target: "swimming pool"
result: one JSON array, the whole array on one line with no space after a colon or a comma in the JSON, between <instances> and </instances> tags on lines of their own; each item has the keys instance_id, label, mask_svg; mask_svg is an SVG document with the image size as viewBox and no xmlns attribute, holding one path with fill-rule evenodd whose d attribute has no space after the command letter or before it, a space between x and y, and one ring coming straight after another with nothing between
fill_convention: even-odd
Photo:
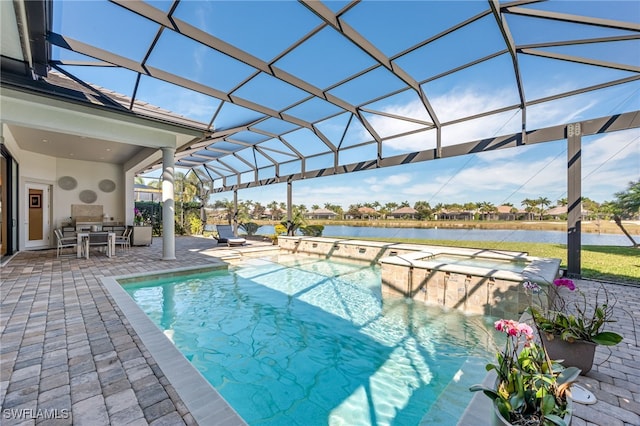
<instances>
[{"instance_id":1,"label":"swimming pool","mask_svg":"<svg viewBox=\"0 0 640 426\"><path fill-rule=\"evenodd\" d=\"M429 424L454 425L472 396L467 387L484 379L484 366L494 355L492 318L467 315L401 299L381 301L379 268L367 265L288 256L248 260L228 270L161 279L124 285L125 290L191 362L250 425L318 425L419 424L424 418Z\"/></svg>"}]
</instances>

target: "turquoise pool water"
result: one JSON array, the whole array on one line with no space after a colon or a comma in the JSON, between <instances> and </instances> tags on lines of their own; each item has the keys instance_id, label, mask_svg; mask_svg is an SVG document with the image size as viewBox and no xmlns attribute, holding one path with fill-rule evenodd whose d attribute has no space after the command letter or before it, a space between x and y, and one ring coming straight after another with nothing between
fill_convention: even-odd
<instances>
[{"instance_id":1,"label":"turquoise pool water","mask_svg":"<svg viewBox=\"0 0 640 426\"><path fill-rule=\"evenodd\" d=\"M226 270L123 285L126 291L203 375L250 425L416 425L421 423L433 425L454 425L471 398L470 385L481 382L485 375L484 365L495 356L493 318L465 315L401 299L382 302L380 294L380 273L377 267L308 258L281 257L270 259L254 259Z\"/></svg>"},{"instance_id":2,"label":"turquoise pool water","mask_svg":"<svg viewBox=\"0 0 640 426\"><path fill-rule=\"evenodd\" d=\"M520 273L528 266L529 262L521 261L514 261L475 256L468 256L448 254L439 254L425 259L423 260L433 261L445 264L452 264L464 266L470 266L496 270L502 270Z\"/></svg>"}]
</instances>

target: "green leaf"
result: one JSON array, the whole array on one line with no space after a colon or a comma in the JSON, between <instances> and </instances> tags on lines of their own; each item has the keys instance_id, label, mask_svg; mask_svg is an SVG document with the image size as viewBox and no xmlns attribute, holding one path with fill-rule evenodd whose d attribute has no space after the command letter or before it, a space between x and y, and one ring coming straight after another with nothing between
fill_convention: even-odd
<instances>
[{"instance_id":1,"label":"green leaf","mask_svg":"<svg viewBox=\"0 0 640 426\"><path fill-rule=\"evenodd\" d=\"M556 381L558 385L575 381L581 373L580 369L576 367L568 367L561 372L557 377Z\"/></svg>"},{"instance_id":2,"label":"green leaf","mask_svg":"<svg viewBox=\"0 0 640 426\"><path fill-rule=\"evenodd\" d=\"M555 397L553 395L547 394L542 399L541 403L541 407L540 407L542 412L545 416L546 418L546 415L552 413L556 405Z\"/></svg>"},{"instance_id":3,"label":"green leaf","mask_svg":"<svg viewBox=\"0 0 640 426\"><path fill-rule=\"evenodd\" d=\"M612 332L602 332L592 337L592 341L595 343L606 346L611 346L615 345L619 343L623 340L622 336L616 333Z\"/></svg>"},{"instance_id":4,"label":"green leaf","mask_svg":"<svg viewBox=\"0 0 640 426\"><path fill-rule=\"evenodd\" d=\"M567 426L564 420L558 416L553 414L548 414L550 415L545 415L545 421L547 420L558 426Z\"/></svg>"},{"instance_id":5,"label":"green leaf","mask_svg":"<svg viewBox=\"0 0 640 426\"><path fill-rule=\"evenodd\" d=\"M509 422L511 421L510 416L511 408L507 402L501 400L497 400L495 404L503 418Z\"/></svg>"}]
</instances>

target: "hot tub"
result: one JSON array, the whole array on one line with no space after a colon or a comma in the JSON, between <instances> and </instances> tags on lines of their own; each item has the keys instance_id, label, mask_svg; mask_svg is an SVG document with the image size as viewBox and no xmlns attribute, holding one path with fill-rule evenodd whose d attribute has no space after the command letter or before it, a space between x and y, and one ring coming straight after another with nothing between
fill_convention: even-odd
<instances>
[{"instance_id":1,"label":"hot tub","mask_svg":"<svg viewBox=\"0 0 640 426\"><path fill-rule=\"evenodd\" d=\"M535 282L543 286L549 285L559 274L560 259L531 257L525 252L475 249L400 243L395 243L320 237L293 237L279 236L278 241L279 248L290 252L330 258L338 258L379 264L381 268L381 291L383 297L407 297L424 302L468 312L516 319L529 306L530 296L525 293L521 283L526 280ZM535 303L544 307L548 301L535 299Z\"/></svg>"},{"instance_id":2,"label":"hot tub","mask_svg":"<svg viewBox=\"0 0 640 426\"><path fill-rule=\"evenodd\" d=\"M461 310L465 312L508 318L518 318L531 302L531 295L526 294L522 285L522 281L532 281L544 286L549 285L559 274L560 259L532 257L520 252L482 250L448 247L431 247L427 250L388 257L380 259L381 269L383 298L397 296L408 297L424 302ZM535 299L535 303L545 305L548 301Z\"/></svg>"}]
</instances>

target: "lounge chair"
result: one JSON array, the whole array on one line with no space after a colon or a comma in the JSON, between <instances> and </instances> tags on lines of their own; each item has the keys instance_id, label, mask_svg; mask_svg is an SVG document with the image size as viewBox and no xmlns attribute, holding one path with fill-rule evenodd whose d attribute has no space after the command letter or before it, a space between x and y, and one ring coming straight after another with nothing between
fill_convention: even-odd
<instances>
[{"instance_id":1,"label":"lounge chair","mask_svg":"<svg viewBox=\"0 0 640 426\"><path fill-rule=\"evenodd\" d=\"M228 246L238 246L243 245L247 242L245 238L234 236L233 229L231 225L215 225L218 233L218 243L227 243Z\"/></svg>"}]
</instances>

